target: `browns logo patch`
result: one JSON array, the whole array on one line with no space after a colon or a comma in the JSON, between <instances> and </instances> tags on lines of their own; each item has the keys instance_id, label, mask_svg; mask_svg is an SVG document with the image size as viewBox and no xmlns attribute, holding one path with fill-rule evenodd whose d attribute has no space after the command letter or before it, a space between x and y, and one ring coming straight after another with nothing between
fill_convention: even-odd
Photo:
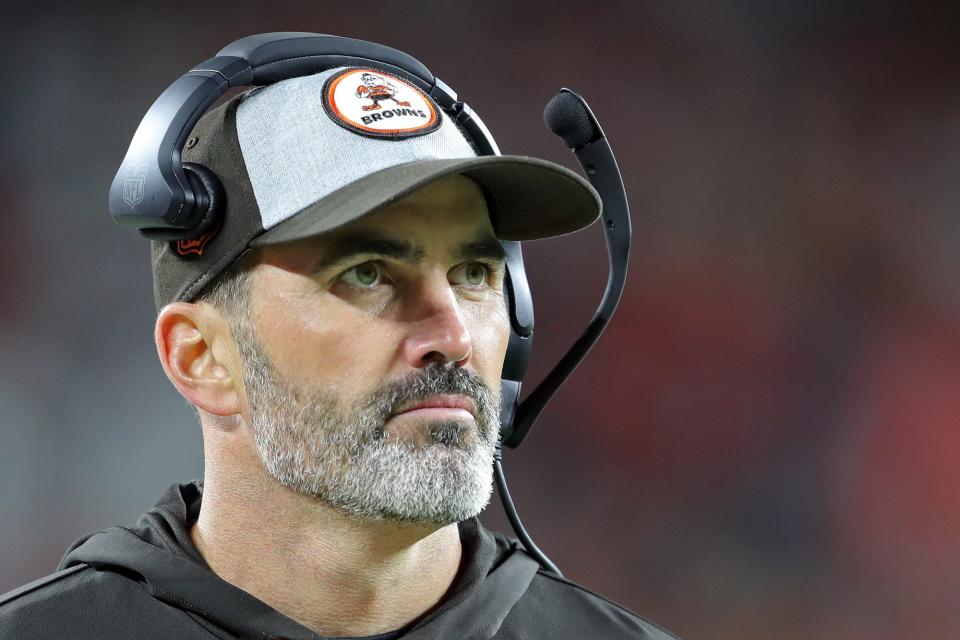
<instances>
[{"instance_id":1,"label":"browns logo patch","mask_svg":"<svg viewBox=\"0 0 960 640\"><path fill-rule=\"evenodd\" d=\"M400 139L423 135L435 130L441 125L441 115L439 109L425 92L405 79L378 70L362 68L348 68L329 77L323 86L323 104L327 113L334 122L351 131L370 137Z\"/></svg>"}]
</instances>

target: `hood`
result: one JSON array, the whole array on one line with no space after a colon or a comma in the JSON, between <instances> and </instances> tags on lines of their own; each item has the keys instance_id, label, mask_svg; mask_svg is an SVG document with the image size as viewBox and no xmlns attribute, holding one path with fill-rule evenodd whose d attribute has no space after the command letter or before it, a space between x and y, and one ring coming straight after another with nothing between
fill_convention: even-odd
<instances>
[{"instance_id":1,"label":"hood","mask_svg":"<svg viewBox=\"0 0 960 640\"><path fill-rule=\"evenodd\" d=\"M203 485L195 482L171 486L153 508L141 517L132 528L114 527L85 536L74 543L67 552L58 569L65 569L83 563L102 571L112 571L138 580L157 599L172 607L187 611L224 630L242 637L273 637L291 640L316 640L322 637L213 573L190 540L188 531L199 513ZM459 523L463 552L462 565L449 594L440 605L409 628L403 636L412 640L445 639L453 637L468 637L478 640L492 638L517 601L526 591L539 566L512 542L488 532L476 518Z\"/></svg>"}]
</instances>

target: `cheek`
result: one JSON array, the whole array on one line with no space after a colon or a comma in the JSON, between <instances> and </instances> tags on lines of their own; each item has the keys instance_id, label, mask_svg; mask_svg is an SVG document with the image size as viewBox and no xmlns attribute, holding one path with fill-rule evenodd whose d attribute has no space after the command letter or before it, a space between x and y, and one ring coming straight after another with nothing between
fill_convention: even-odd
<instances>
[{"instance_id":1,"label":"cheek","mask_svg":"<svg viewBox=\"0 0 960 640\"><path fill-rule=\"evenodd\" d=\"M319 388L345 396L361 395L364 390L358 387L364 381L380 379L388 366L389 354L393 353L390 330L380 320L345 304L335 296L321 293L308 296L277 295L271 301L270 308L263 315L259 330L262 346L276 369L293 382L309 388Z\"/></svg>"},{"instance_id":2,"label":"cheek","mask_svg":"<svg viewBox=\"0 0 960 640\"><path fill-rule=\"evenodd\" d=\"M490 381L499 381L502 369L510 334L509 325L509 319L505 304L481 307L471 310L470 319L471 325L470 329L473 340L474 359L479 373Z\"/></svg>"}]
</instances>

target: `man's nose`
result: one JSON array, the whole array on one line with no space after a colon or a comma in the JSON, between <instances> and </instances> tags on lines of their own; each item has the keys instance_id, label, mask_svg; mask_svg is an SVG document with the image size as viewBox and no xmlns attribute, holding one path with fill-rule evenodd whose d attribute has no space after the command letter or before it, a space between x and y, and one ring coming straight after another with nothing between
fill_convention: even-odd
<instances>
[{"instance_id":1,"label":"man's nose","mask_svg":"<svg viewBox=\"0 0 960 640\"><path fill-rule=\"evenodd\" d=\"M409 365L420 368L434 362L441 363L452 362L462 366L468 362L472 354L472 338L462 316L460 304L455 294L448 284L444 281L443 286L424 287L414 304L414 312L410 320L411 325L404 344L404 355Z\"/></svg>"}]
</instances>

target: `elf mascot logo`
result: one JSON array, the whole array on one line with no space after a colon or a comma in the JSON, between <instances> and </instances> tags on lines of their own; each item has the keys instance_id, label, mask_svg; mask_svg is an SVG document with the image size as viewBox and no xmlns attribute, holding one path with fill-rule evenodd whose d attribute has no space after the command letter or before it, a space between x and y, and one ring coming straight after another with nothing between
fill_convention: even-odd
<instances>
[{"instance_id":1,"label":"elf mascot logo","mask_svg":"<svg viewBox=\"0 0 960 640\"><path fill-rule=\"evenodd\" d=\"M384 100L392 100L400 107L411 107L410 101L398 101L395 97L398 91L397 87L382 77L366 72L361 75L362 84L356 88L355 96L359 98L365 97L372 100L373 104L361 106L363 111L377 110L382 108L380 102Z\"/></svg>"},{"instance_id":2,"label":"elf mascot logo","mask_svg":"<svg viewBox=\"0 0 960 640\"><path fill-rule=\"evenodd\" d=\"M323 103L326 113L335 123L348 130L368 137L398 139L424 135L436 130L441 124L440 110L429 96L417 86L403 78L379 70L359 68L347 68L333 74L323 86Z\"/></svg>"}]
</instances>

